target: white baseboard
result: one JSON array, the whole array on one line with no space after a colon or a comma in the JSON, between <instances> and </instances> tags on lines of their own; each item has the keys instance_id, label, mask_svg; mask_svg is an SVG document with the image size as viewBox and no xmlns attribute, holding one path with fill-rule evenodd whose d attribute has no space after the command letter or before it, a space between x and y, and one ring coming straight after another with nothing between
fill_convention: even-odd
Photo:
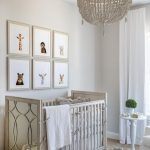
<instances>
[{"instance_id":1,"label":"white baseboard","mask_svg":"<svg viewBox=\"0 0 150 150\"><path fill-rule=\"evenodd\" d=\"M107 138L117 140L119 140L119 134L118 133L110 132L108 130L107 134Z\"/></svg>"}]
</instances>

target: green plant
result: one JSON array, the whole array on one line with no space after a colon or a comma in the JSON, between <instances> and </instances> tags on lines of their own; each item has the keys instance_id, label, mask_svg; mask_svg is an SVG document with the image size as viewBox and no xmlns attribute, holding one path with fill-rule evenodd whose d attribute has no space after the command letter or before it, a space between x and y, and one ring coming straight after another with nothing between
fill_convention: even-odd
<instances>
[{"instance_id":1,"label":"green plant","mask_svg":"<svg viewBox=\"0 0 150 150\"><path fill-rule=\"evenodd\" d=\"M136 108L137 106L137 102L133 99L128 99L126 102L126 107L129 108Z\"/></svg>"}]
</instances>

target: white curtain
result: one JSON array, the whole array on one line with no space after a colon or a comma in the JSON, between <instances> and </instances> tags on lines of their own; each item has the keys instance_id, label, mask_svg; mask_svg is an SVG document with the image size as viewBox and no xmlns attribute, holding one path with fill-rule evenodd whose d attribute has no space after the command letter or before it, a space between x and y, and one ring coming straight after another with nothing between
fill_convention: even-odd
<instances>
[{"instance_id":1,"label":"white curtain","mask_svg":"<svg viewBox=\"0 0 150 150\"><path fill-rule=\"evenodd\" d=\"M150 32L146 32L146 44L145 59L145 94L146 106L146 110L145 108L147 117L148 121L148 124L146 124L150 126ZM150 24L149 25L150 27Z\"/></svg>"},{"instance_id":2,"label":"white curtain","mask_svg":"<svg viewBox=\"0 0 150 150\"><path fill-rule=\"evenodd\" d=\"M141 9L132 10L128 12L127 18L124 18L120 23L120 76L120 113L122 113L126 112L125 101L130 98L135 99L136 99L138 103L138 106L136 110L138 112L145 113L144 110L144 100L145 92L144 94L145 78L145 9L143 8L139 8ZM130 135L129 124L125 121L121 119L120 120L120 142L124 144L126 144L124 143L130 144ZM143 135L144 135L144 122L138 122L137 127L137 131L136 144L141 144Z\"/></svg>"}]
</instances>

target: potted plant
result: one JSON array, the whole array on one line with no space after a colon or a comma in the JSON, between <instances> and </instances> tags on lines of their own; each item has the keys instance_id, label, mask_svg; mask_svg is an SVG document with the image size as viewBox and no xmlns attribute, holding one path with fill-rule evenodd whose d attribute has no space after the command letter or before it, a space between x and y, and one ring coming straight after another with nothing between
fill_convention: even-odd
<instances>
[{"instance_id":1,"label":"potted plant","mask_svg":"<svg viewBox=\"0 0 150 150\"><path fill-rule=\"evenodd\" d=\"M128 108L128 112L131 114L135 113L134 112L134 110L137 106L137 104L136 100L132 99L128 99L126 102L126 107Z\"/></svg>"}]
</instances>

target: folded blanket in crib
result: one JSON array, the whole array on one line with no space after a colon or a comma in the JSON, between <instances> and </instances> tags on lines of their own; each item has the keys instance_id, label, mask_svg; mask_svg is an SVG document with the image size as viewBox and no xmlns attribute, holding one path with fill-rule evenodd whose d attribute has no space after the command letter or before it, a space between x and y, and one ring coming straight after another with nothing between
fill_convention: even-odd
<instances>
[{"instance_id":1,"label":"folded blanket in crib","mask_svg":"<svg viewBox=\"0 0 150 150\"><path fill-rule=\"evenodd\" d=\"M52 106L44 107L45 111L46 109L47 126L47 138L48 150L56 150L63 147L71 144L71 130L70 113L70 106L68 105L59 105L57 106Z\"/></svg>"}]
</instances>

